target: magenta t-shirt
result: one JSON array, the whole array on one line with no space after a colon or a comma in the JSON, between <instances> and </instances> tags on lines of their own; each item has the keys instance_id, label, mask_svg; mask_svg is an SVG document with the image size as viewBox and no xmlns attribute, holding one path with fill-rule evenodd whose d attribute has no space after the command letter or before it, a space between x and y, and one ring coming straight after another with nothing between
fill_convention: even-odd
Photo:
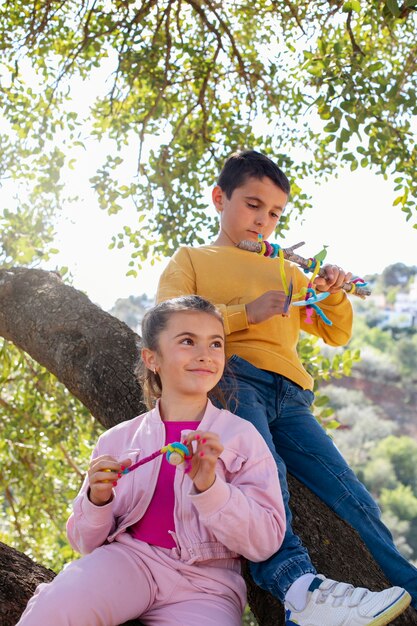
<instances>
[{"instance_id":1,"label":"magenta t-shirt","mask_svg":"<svg viewBox=\"0 0 417 626\"><path fill-rule=\"evenodd\" d=\"M149 544L167 548L172 548L176 546L171 534L167 531L175 531L174 512L175 499L174 490L174 480L176 467L167 462L164 455L162 462L154 494L147 510L142 518L132 526L129 530L133 537ZM199 426L200 422L194 421L164 421L166 433L165 444L181 441L181 430L197 430Z\"/></svg>"}]
</instances>

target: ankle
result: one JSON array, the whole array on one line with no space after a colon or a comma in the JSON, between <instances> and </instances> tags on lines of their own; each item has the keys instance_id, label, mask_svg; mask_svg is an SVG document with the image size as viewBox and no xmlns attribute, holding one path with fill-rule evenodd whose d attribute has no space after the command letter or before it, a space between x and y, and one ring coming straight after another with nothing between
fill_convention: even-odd
<instances>
[{"instance_id":1,"label":"ankle","mask_svg":"<svg viewBox=\"0 0 417 626\"><path fill-rule=\"evenodd\" d=\"M316 578L316 574L308 573L299 577L289 588L286 593L284 602L286 606L288 605L297 611L303 610L307 604L309 588L312 582Z\"/></svg>"}]
</instances>

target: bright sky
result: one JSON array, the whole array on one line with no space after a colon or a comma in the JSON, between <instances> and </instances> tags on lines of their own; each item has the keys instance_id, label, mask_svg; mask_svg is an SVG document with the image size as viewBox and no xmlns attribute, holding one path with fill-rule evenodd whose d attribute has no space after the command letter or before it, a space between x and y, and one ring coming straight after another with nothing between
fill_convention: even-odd
<instances>
[{"instance_id":1,"label":"bright sky","mask_svg":"<svg viewBox=\"0 0 417 626\"><path fill-rule=\"evenodd\" d=\"M313 208L308 210L302 222L294 222L281 245L288 246L301 241L307 242L299 251L302 256L309 257L320 251L324 244L328 245L326 261L337 264L360 276L381 271L388 265L399 262L409 265L417 265L417 232L398 207L393 207L392 202L395 197L392 183L367 171L358 170L352 173L346 170L329 182L320 185L304 184L304 190L313 196ZM129 249L107 250L112 235L116 234L120 229L128 216L109 216L98 208L92 190L79 188L80 202L69 206L58 223L57 247L61 250L59 255L55 255L49 267L68 266L73 278L73 286L84 291L90 298L105 309L110 309L117 299L145 293L151 296L155 294L158 278L167 261L156 263L152 268L148 261L137 278L127 277ZM214 211L210 206L210 191L207 195L208 211Z\"/></svg>"}]
</instances>

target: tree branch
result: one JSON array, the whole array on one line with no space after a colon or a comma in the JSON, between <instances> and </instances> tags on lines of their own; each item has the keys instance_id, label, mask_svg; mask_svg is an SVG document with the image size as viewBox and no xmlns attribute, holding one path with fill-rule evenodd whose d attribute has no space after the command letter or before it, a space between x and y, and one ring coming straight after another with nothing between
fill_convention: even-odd
<instances>
[{"instance_id":1,"label":"tree branch","mask_svg":"<svg viewBox=\"0 0 417 626\"><path fill-rule=\"evenodd\" d=\"M10 340L53 373L90 411L105 427L124 420L128 414L130 418L140 413L143 409L140 389L132 374L139 359L139 338L131 329L90 302L84 294L66 285L52 272L16 268L0 271L0 336ZM107 381L106 386L102 388L103 380Z\"/></svg>"},{"instance_id":2,"label":"tree branch","mask_svg":"<svg viewBox=\"0 0 417 626\"><path fill-rule=\"evenodd\" d=\"M346 24L349 37L351 41L353 52L355 54L361 54L365 58L365 54L357 43L354 36L351 24L352 16L353 13L351 9L348 13Z\"/></svg>"},{"instance_id":3,"label":"tree branch","mask_svg":"<svg viewBox=\"0 0 417 626\"><path fill-rule=\"evenodd\" d=\"M91 411L103 425L110 427L143 411L140 391L134 376L134 368L139 358L138 336L123 324L91 303L85 295L66 285L52 272L15 268L10 270L0 270L0 335L12 341L53 372ZM328 577L377 590L387 587L388 583L354 531L305 487L290 476L294 528L308 549L313 562L318 570ZM54 573L36 565L23 555L0 543L0 623L4 626L14 626L38 583L53 579ZM259 591L247 577L251 607L261 626L284 626L282 606L267 593ZM416 612L410 609L392 623L398 626L416 626ZM139 622L129 622L130 626Z\"/></svg>"}]
</instances>

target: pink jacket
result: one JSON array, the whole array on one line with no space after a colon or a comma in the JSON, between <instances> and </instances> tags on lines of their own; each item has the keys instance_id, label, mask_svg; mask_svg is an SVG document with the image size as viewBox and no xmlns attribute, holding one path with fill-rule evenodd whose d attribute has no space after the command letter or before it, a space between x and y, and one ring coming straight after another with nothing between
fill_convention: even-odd
<instances>
[{"instance_id":1,"label":"pink jacket","mask_svg":"<svg viewBox=\"0 0 417 626\"><path fill-rule=\"evenodd\" d=\"M174 484L175 496L174 518L176 531L173 535L181 559L187 563L222 558L234 558L241 555L253 561L263 561L276 552L281 545L285 531L285 515L276 465L266 444L253 425L225 410L216 409L209 400L200 426L201 430L216 432L220 436L224 449L217 463L216 479L212 487L202 493L196 492L191 479L184 473L183 464L177 467ZM87 497L88 483L86 479L73 505L73 511L67 523L68 538L74 549L85 555L106 542L111 542L143 516L153 495L163 455L123 476L114 490L112 502L100 507L93 505ZM120 459L128 457L135 461L150 454L165 444L165 428L157 407L151 411L114 427L101 435L92 456L108 454Z\"/></svg>"}]
</instances>

